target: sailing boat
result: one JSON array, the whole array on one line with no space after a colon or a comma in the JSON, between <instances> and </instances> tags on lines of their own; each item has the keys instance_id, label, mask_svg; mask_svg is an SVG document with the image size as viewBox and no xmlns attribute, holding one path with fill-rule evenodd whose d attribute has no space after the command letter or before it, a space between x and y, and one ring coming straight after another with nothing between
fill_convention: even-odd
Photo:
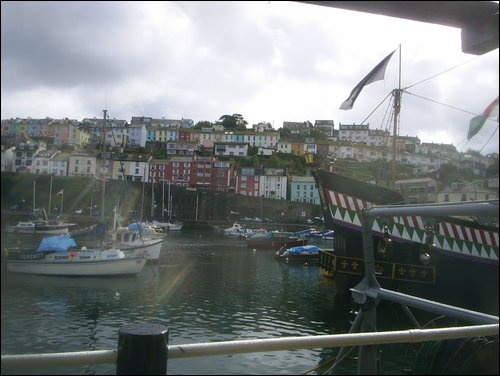
<instances>
[{"instance_id":1,"label":"sailing boat","mask_svg":"<svg viewBox=\"0 0 500 376\"><path fill-rule=\"evenodd\" d=\"M170 181L168 181L168 189L167 204L168 202L167 208L168 216L168 221L165 225L167 231L181 231L183 226L183 223L178 221L172 222L173 205L172 200L172 196L170 186ZM164 181L163 184L164 186Z\"/></svg>"},{"instance_id":2,"label":"sailing boat","mask_svg":"<svg viewBox=\"0 0 500 376\"><path fill-rule=\"evenodd\" d=\"M134 223L126 227L121 226L119 219L119 203L114 207L113 228L107 232L107 239L113 248L118 248L127 255L132 256L138 256L136 255L146 256L149 261L158 262L160 258L160 254L164 238L156 236L147 236L144 226ZM105 157L105 142L103 141L103 177L105 174L105 165L104 161ZM104 141L106 132L106 110L104 110ZM103 196L102 207L104 211L104 194ZM105 185L105 179L103 179L103 192ZM121 170L124 175L124 169L121 165ZM126 176L123 176L124 180L127 181Z\"/></svg>"},{"instance_id":3,"label":"sailing boat","mask_svg":"<svg viewBox=\"0 0 500 376\"><path fill-rule=\"evenodd\" d=\"M162 222L156 221L152 221L151 225L156 229L163 232L168 231L182 231L183 223L178 221L172 222L172 211L173 213L172 196L170 186L170 181L168 181L167 206L168 220L166 223L163 219ZM162 188L162 219L165 211L163 206L165 201L165 182L163 179Z\"/></svg>"},{"instance_id":4,"label":"sailing boat","mask_svg":"<svg viewBox=\"0 0 500 376\"><path fill-rule=\"evenodd\" d=\"M16 225L7 226L7 231L12 233L25 234L53 235L60 234L68 234L70 228L78 225L75 223L69 223L59 220L59 218L50 220L44 207L43 209L44 218L37 217L35 201L36 197L36 182L34 179L33 184L33 219L23 221L19 221ZM57 194L61 194L61 203L62 205L63 190L62 190ZM52 192L50 192L49 197L51 196ZM62 207L61 209L61 215L62 213Z\"/></svg>"},{"instance_id":5,"label":"sailing boat","mask_svg":"<svg viewBox=\"0 0 500 376\"><path fill-rule=\"evenodd\" d=\"M86 247L77 248L77 244L71 236L67 234L43 238L37 248L21 248L15 247L6 249L7 271L11 273L30 274L52 276L83 277L111 277L136 275L144 268L147 259L145 255L128 255L118 249L108 249L94 248L90 249Z\"/></svg>"},{"instance_id":6,"label":"sailing boat","mask_svg":"<svg viewBox=\"0 0 500 376\"><path fill-rule=\"evenodd\" d=\"M320 265L324 274L335 278L338 292L348 292L364 279L363 231L363 211L371 207L384 206L412 207L416 215L401 215L376 218L371 229L371 236L374 251L375 275L381 287L387 289L464 308L499 316L499 293L491 294L491 290L499 286L499 268L498 199L472 203L496 208L496 216L462 216L458 213L444 216L427 215L416 205L405 205L403 196L397 191L347 176L335 166L335 161L331 158L313 172L318 189L326 228L334 230L334 249L320 251ZM357 85L343 106L350 108L363 86L376 80L375 75L386 69L387 57ZM394 121L396 126L399 109L401 88L393 91L394 103ZM306 162L312 165L312 154L305 154ZM396 131L393 141L393 159L395 160ZM429 204L434 209L439 204Z\"/></svg>"}]
</instances>

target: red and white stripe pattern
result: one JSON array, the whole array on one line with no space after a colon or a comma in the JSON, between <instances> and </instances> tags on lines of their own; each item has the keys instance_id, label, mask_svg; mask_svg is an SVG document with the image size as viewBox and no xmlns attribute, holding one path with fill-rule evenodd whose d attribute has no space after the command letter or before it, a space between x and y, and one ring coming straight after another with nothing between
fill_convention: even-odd
<instances>
[{"instance_id":1,"label":"red and white stripe pattern","mask_svg":"<svg viewBox=\"0 0 500 376\"><path fill-rule=\"evenodd\" d=\"M392 217L394 222L408 227L412 227L416 229L423 230L425 229L425 225L423 222L422 217L418 216L404 216L400 217L398 216L396 217Z\"/></svg>"},{"instance_id":2,"label":"red and white stripe pattern","mask_svg":"<svg viewBox=\"0 0 500 376\"><path fill-rule=\"evenodd\" d=\"M469 227L447 223L440 223L440 234L449 237L471 242L484 244L498 247L499 243L499 234L495 232L469 228Z\"/></svg>"},{"instance_id":3,"label":"red and white stripe pattern","mask_svg":"<svg viewBox=\"0 0 500 376\"><path fill-rule=\"evenodd\" d=\"M499 234L495 232L482 230L445 222L439 223L439 234L446 236L444 237L459 239L465 241L498 247L499 245ZM368 206L375 205L371 202L360 199L344 194L328 190L326 193L330 203L338 207L352 211L357 212ZM420 216L403 216L399 217L393 217L393 222L420 230L425 230L425 224Z\"/></svg>"},{"instance_id":4,"label":"red and white stripe pattern","mask_svg":"<svg viewBox=\"0 0 500 376\"><path fill-rule=\"evenodd\" d=\"M327 193L330 199L329 201L333 204L339 207L347 209L353 211L359 211L366 207L373 205L373 203L347 195L332 191L328 190Z\"/></svg>"}]
</instances>

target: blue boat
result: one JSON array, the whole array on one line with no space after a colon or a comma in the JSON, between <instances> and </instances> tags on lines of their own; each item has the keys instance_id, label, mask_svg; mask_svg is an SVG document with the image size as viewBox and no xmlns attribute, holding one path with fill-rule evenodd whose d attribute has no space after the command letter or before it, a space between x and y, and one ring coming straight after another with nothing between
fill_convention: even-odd
<instances>
[{"instance_id":1,"label":"blue boat","mask_svg":"<svg viewBox=\"0 0 500 376\"><path fill-rule=\"evenodd\" d=\"M286 262L293 261L309 262L310 261L318 262L320 248L314 245L302 245L288 248L282 247L275 252L276 258Z\"/></svg>"}]
</instances>

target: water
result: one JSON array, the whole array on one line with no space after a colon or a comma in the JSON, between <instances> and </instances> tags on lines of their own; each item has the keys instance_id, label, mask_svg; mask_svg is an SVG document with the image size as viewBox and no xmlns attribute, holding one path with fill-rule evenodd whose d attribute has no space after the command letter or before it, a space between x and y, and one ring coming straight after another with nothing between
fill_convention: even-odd
<instances>
[{"instance_id":1,"label":"water","mask_svg":"<svg viewBox=\"0 0 500 376\"><path fill-rule=\"evenodd\" d=\"M6 275L2 284L2 315L1 354L26 354L117 349L119 328L137 322L158 324L169 328L169 344L173 345L206 342L347 333L354 317L350 303L337 298L334 282L321 276L319 267L315 265L288 264L274 260L272 251L247 249L244 241L221 235L175 232L166 235L159 264L149 265L136 277L118 278L71 278L21 275ZM184 359L168 359L167 374L319 374L338 350L333 348L239 354L230 356L200 357ZM18 374L115 374L115 364L93 366L19 371ZM357 356L357 348L341 368L342 372L354 374L357 366L352 357ZM401 367L390 361L385 373L399 374ZM393 359L401 359L403 350L391 350ZM29 242L29 237L21 242Z\"/></svg>"}]
</instances>

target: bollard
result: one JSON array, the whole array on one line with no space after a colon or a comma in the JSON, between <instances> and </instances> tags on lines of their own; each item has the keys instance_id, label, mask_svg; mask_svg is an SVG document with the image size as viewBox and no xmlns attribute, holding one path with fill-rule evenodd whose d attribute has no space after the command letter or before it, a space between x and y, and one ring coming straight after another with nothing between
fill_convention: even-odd
<instances>
[{"instance_id":1,"label":"bollard","mask_svg":"<svg viewBox=\"0 0 500 376\"><path fill-rule=\"evenodd\" d=\"M168 340L168 329L160 325L143 323L137 323L122 327L119 332L117 360L116 363L116 375L166 375Z\"/></svg>"}]
</instances>

